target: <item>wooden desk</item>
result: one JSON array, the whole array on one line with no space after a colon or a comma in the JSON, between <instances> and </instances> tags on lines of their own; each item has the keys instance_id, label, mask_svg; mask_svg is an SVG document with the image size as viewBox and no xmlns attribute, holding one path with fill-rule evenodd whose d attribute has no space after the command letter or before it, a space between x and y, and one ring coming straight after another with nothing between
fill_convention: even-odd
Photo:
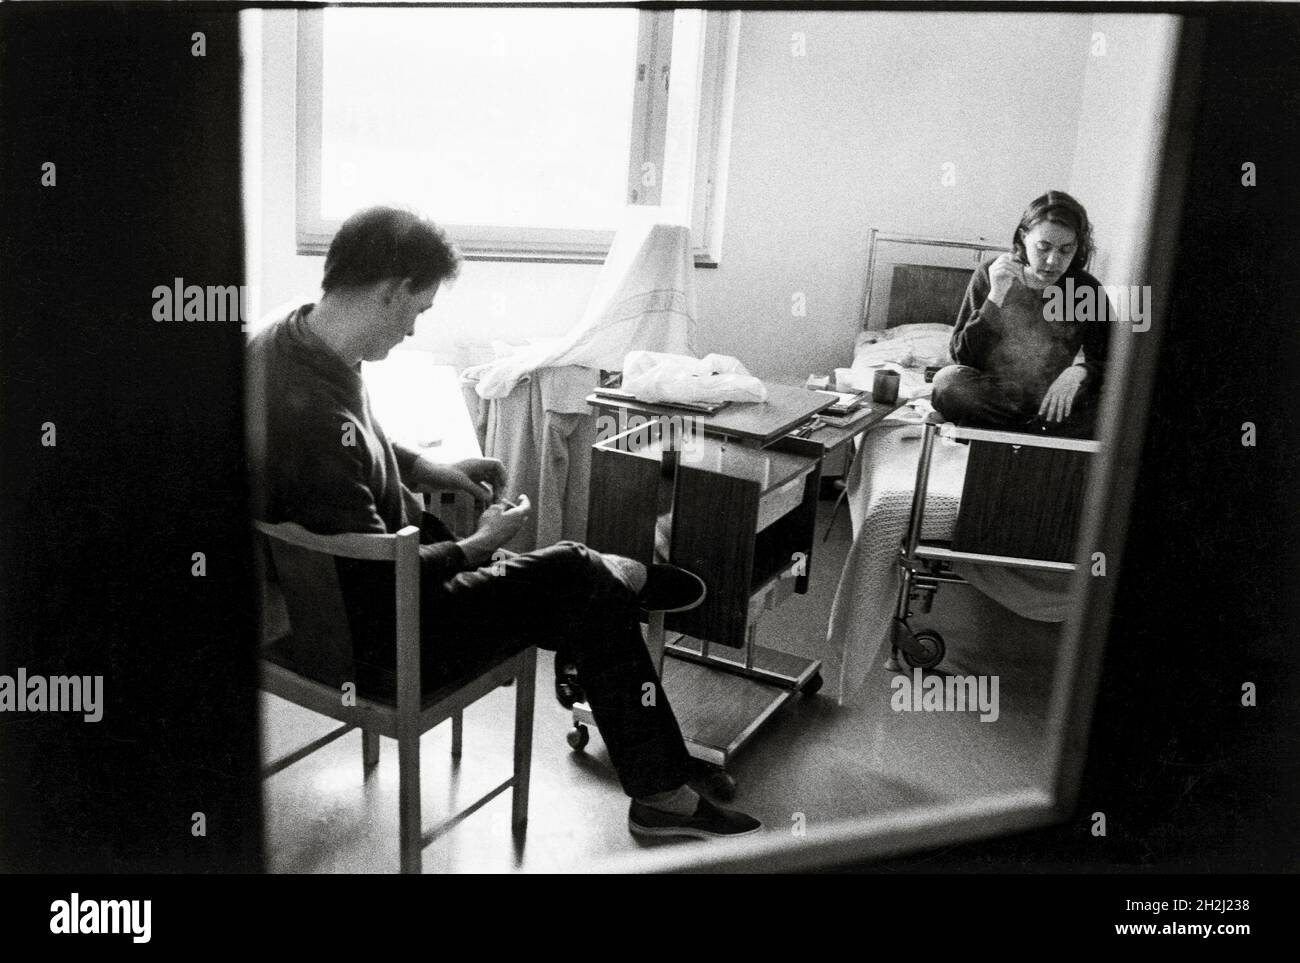
<instances>
[{"instance_id":1,"label":"wooden desk","mask_svg":"<svg viewBox=\"0 0 1300 963\"><path fill-rule=\"evenodd\" d=\"M842 464L842 475L848 475L853 455L848 449L849 443L877 426L882 421L906 403L901 400L890 403L871 402L863 412L859 411L859 417L843 425L835 425L827 424L802 437L822 444L825 452L824 463L829 461L838 453L845 452ZM823 477L831 475L823 466Z\"/></svg>"},{"instance_id":2,"label":"wooden desk","mask_svg":"<svg viewBox=\"0 0 1300 963\"><path fill-rule=\"evenodd\" d=\"M889 404L871 403L857 413L858 417L842 425L834 425L827 423L804 437L822 444L828 455L851 439L868 431L906 403L897 401Z\"/></svg>"},{"instance_id":3,"label":"wooden desk","mask_svg":"<svg viewBox=\"0 0 1300 963\"><path fill-rule=\"evenodd\" d=\"M713 414L699 414L679 408L593 394L585 398L589 405L607 411L624 411L650 418L664 418L691 419L691 423L700 425L706 434L731 438L763 448L782 437L817 413L834 404L834 398L805 389L776 384L767 384L769 396L765 403L731 403Z\"/></svg>"}]
</instances>

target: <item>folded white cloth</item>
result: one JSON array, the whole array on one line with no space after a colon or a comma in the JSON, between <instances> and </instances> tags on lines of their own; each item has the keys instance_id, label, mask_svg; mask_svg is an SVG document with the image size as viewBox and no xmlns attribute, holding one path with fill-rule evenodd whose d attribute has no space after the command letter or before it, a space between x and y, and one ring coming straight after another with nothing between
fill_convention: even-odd
<instances>
[{"instance_id":1,"label":"folded white cloth","mask_svg":"<svg viewBox=\"0 0 1300 963\"><path fill-rule=\"evenodd\" d=\"M628 352L624 363L622 388L641 400L651 402L718 402L725 401L766 402L768 392L764 384L749 373L739 360L730 356L711 354L702 359L681 355L643 351Z\"/></svg>"}]
</instances>

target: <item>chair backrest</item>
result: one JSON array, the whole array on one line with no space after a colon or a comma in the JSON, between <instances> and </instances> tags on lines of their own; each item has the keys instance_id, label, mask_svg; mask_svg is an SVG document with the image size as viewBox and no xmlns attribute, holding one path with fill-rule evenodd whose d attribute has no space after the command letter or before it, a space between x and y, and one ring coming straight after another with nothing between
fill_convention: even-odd
<instances>
[{"instance_id":1,"label":"chair backrest","mask_svg":"<svg viewBox=\"0 0 1300 963\"><path fill-rule=\"evenodd\" d=\"M409 525L396 535L372 535L350 534L327 536L315 535L295 523L271 524L259 521L254 526L266 539L290 622L289 652L295 672L334 688L355 679L353 641L336 563L338 558L393 562L397 570L397 622L399 638L418 631L418 528Z\"/></svg>"}]
</instances>

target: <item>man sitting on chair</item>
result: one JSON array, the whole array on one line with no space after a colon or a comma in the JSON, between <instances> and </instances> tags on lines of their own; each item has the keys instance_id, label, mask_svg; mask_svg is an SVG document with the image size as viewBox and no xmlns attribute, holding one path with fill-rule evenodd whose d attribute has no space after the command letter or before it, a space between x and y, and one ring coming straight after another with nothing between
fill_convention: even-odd
<instances>
[{"instance_id":1,"label":"man sitting on chair","mask_svg":"<svg viewBox=\"0 0 1300 963\"><path fill-rule=\"evenodd\" d=\"M301 306L257 335L248 348L254 424L255 511L268 523L295 521L316 534L394 533L410 523L421 526L421 679L427 690L533 645L562 651L573 664L624 791L630 796L629 827L636 834L663 836L733 837L758 831L758 820L714 805L687 786L688 757L682 735L642 637L639 611L690 609L703 598L703 582L683 570L596 552L578 543L564 542L523 555L493 558L529 517L526 498L517 507L501 501L504 467L490 458L440 466L389 440L371 412L359 362L380 360L413 331L417 317L430 308L441 283L459 272L460 256L435 224L392 208L371 208L346 220L327 253L320 302ZM374 563L339 563L353 640L360 691L390 689L396 654L391 631L391 591L376 583ZM420 504L411 487L470 493L488 504L474 533L459 540Z\"/></svg>"}]
</instances>

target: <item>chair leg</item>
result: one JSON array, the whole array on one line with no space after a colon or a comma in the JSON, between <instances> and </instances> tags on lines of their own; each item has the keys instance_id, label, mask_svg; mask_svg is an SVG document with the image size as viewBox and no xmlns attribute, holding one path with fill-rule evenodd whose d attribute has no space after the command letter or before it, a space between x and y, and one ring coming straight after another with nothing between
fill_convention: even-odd
<instances>
[{"instance_id":1,"label":"chair leg","mask_svg":"<svg viewBox=\"0 0 1300 963\"><path fill-rule=\"evenodd\" d=\"M363 756L363 771L368 772L374 768L379 762L379 734L371 730L362 730Z\"/></svg>"},{"instance_id":2,"label":"chair leg","mask_svg":"<svg viewBox=\"0 0 1300 963\"><path fill-rule=\"evenodd\" d=\"M531 765L535 687L536 649L530 647L526 654L522 668L516 683L516 710L514 744L514 785L512 793L512 829L521 835L527 823Z\"/></svg>"},{"instance_id":3,"label":"chair leg","mask_svg":"<svg viewBox=\"0 0 1300 963\"><path fill-rule=\"evenodd\" d=\"M452 742L451 753L453 758L457 759L461 758L463 741L463 710L457 710L452 718Z\"/></svg>"},{"instance_id":4,"label":"chair leg","mask_svg":"<svg viewBox=\"0 0 1300 963\"><path fill-rule=\"evenodd\" d=\"M398 741L399 759L399 842L402 873L419 874L422 868L420 776L420 763L419 756L420 740L418 731L412 727L399 732Z\"/></svg>"}]
</instances>

